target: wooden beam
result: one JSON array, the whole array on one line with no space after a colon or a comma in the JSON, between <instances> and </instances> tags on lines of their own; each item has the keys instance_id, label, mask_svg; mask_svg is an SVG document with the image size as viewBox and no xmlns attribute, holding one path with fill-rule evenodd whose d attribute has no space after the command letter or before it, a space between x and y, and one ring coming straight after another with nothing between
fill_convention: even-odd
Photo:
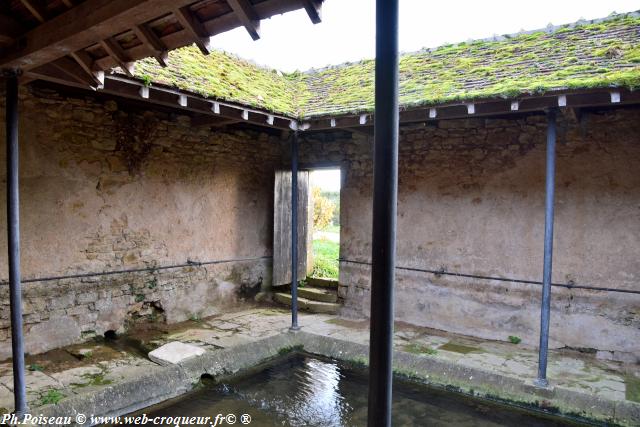
<instances>
[{"instance_id":1,"label":"wooden beam","mask_svg":"<svg viewBox=\"0 0 640 427\"><path fill-rule=\"evenodd\" d=\"M219 127L228 125L240 122L238 119L224 118L208 115L200 115L192 117L191 121L191 125L195 127L200 127L204 126L213 127Z\"/></svg>"},{"instance_id":2,"label":"wooden beam","mask_svg":"<svg viewBox=\"0 0 640 427\"><path fill-rule=\"evenodd\" d=\"M25 79L36 80L43 80L67 86L80 88L85 90L89 88L88 84L79 82L75 79L70 78L69 75L62 71L58 68L49 63L28 71L24 75Z\"/></svg>"},{"instance_id":3,"label":"wooden beam","mask_svg":"<svg viewBox=\"0 0 640 427\"><path fill-rule=\"evenodd\" d=\"M133 64L128 57L116 40L110 37L100 42L101 45L110 57L112 57L121 69L128 75L132 77L133 75Z\"/></svg>"},{"instance_id":4,"label":"wooden beam","mask_svg":"<svg viewBox=\"0 0 640 427\"><path fill-rule=\"evenodd\" d=\"M243 25L253 40L258 40L260 37L260 21L251 3L247 0L227 0L227 2L237 16L242 25Z\"/></svg>"},{"instance_id":5,"label":"wooden beam","mask_svg":"<svg viewBox=\"0 0 640 427\"><path fill-rule=\"evenodd\" d=\"M262 19L266 19L272 16L300 9L302 7L301 0L278 0L276 1L265 1L258 3L253 6L258 16ZM237 28L239 23L235 14L231 13L226 14L216 17L202 23L210 36L212 36ZM166 45L169 51L193 43L193 36L184 29L175 32L160 36L160 40ZM149 56L149 52L147 46L138 44L125 51L131 59L136 59L143 58ZM110 57L106 56L95 61L98 67L105 70L113 67L117 65Z\"/></svg>"},{"instance_id":6,"label":"wooden beam","mask_svg":"<svg viewBox=\"0 0 640 427\"><path fill-rule=\"evenodd\" d=\"M134 26L133 30L140 41L147 46L153 53L152 55L162 67L167 67L168 49L164 44L150 28L144 24Z\"/></svg>"},{"instance_id":7,"label":"wooden beam","mask_svg":"<svg viewBox=\"0 0 640 427\"><path fill-rule=\"evenodd\" d=\"M37 3L37 0L20 0L21 4L41 23L44 23L47 19L47 13L45 9L41 5Z\"/></svg>"},{"instance_id":8,"label":"wooden beam","mask_svg":"<svg viewBox=\"0 0 640 427\"><path fill-rule=\"evenodd\" d=\"M74 5L72 1L70 0L62 0L62 3L68 8L72 8Z\"/></svg>"},{"instance_id":9,"label":"wooden beam","mask_svg":"<svg viewBox=\"0 0 640 427\"><path fill-rule=\"evenodd\" d=\"M75 60L85 73L93 80L94 84L98 87L104 85L104 72L94 70L94 62L90 56L87 52L83 50L79 50L79 51L71 53L70 57Z\"/></svg>"},{"instance_id":10,"label":"wooden beam","mask_svg":"<svg viewBox=\"0 0 640 427\"><path fill-rule=\"evenodd\" d=\"M176 17L181 25L191 36L195 43L204 55L208 55L211 50L209 36L205 27L190 10L189 7L185 6L174 11Z\"/></svg>"},{"instance_id":11,"label":"wooden beam","mask_svg":"<svg viewBox=\"0 0 640 427\"><path fill-rule=\"evenodd\" d=\"M149 97L143 100L140 95L140 83L136 81L131 81L126 78L113 76L107 76L104 87L100 92L167 107L177 110L185 110L200 115L208 115L218 123L228 120L253 124L258 126L282 129L288 126L292 119L281 116L274 117L274 124L269 124L266 120L270 113L252 110L247 121L242 120L241 115L242 107L227 105L219 103L219 114L215 114L212 110L212 101L208 99L203 99L196 96L189 96L186 105L180 105L178 101L180 92L172 90L165 90L159 86L149 87Z\"/></svg>"},{"instance_id":12,"label":"wooden beam","mask_svg":"<svg viewBox=\"0 0 640 427\"><path fill-rule=\"evenodd\" d=\"M174 8L190 4L194 0L87 0L38 26L24 35L19 46L3 54L0 58L0 68L21 68L25 70L32 69L79 50L105 39L133 28L137 24L155 19Z\"/></svg>"},{"instance_id":13,"label":"wooden beam","mask_svg":"<svg viewBox=\"0 0 640 427\"><path fill-rule=\"evenodd\" d=\"M304 8L313 24L317 24L322 21L321 12L322 2L314 0L303 0Z\"/></svg>"},{"instance_id":14,"label":"wooden beam","mask_svg":"<svg viewBox=\"0 0 640 427\"><path fill-rule=\"evenodd\" d=\"M370 137L374 136L374 132L373 127L365 126L361 127L354 127L346 128L347 131L354 133L356 133Z\"/></svg>"},{"instance_id":15,"label":"wooden beam","mask_svg":"<svg viewBox=\"0 0 640 427\"><path fill-rule=\"evenodd\" d=\"M55 68L63 74L67 76L78 83L86 85L86 87L93 87L95 84L95 77L87 75L85 71L72 59L67 57L64 57L50 63L51 67Z\"/></svg>"},{"instance_id":16,"label":"wooden beam","mask_svg":"<svg viewBox=\"0 0 640 427\"><path fill-rule=\"evenodd\" d=\"M19 35L23 33L21 26L11 17L4 15L0 15L0 44L7 45L12 44Z\"/></svg>"}]
</instances>

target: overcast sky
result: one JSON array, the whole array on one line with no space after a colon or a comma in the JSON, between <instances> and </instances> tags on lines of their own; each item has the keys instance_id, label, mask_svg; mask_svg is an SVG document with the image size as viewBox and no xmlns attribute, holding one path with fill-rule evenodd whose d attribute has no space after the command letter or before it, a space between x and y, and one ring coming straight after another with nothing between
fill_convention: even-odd
<instances>
[{"instance_id":1,"label":"overcast sky","mask_svg":"<svg viewBox=\"0 0 640 427\"><path fill-rule=\"evenodd\" d=\"M405 52L478 38L546 27L550 23L556 25L573 22L582 18L591 19L605 17L613 11L624 12L640 10L640 0L545 0L527 1L505 0L462 1L400 0L400 49ZM314 26L303 10L297 11L262 21L262 38L255 43L242 27L213 38L213 45L258 63L285 71L303 70L316 67L374 57L374 36L375 0L325 0L323 7L323 22Z\"/></svg>"}]
</instances>

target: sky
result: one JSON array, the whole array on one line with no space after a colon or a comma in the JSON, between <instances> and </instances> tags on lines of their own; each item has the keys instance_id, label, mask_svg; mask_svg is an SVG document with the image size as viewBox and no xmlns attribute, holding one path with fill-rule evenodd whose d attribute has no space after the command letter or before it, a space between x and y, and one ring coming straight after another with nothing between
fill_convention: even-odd
<instances>
[{"instance_id":1,"label":"sky","mask_svg":"<svg viewBox=\"0 0 640 427\"><path fill-rule=\"evenodd\" d=\"M313 187L320 187L324 191L330 191L334 192L340 190L340 178L341 174L339 169L321 169L319 170L312 170L310 178L312 188Z\"/></svg>"},{"instance_id":2,"label":"sky","mask_svg":"<svg viewBox=\"0 0 640 427\"><path fill-rule=\"evenodd\" d=\"M375 0L325 0L323 7L323 23L313 25L303 9L261 21L261 39L254 42L243 27L213 37L212 44L216 47L261 64L284 71L304 70L368 58L375 57ZM574 22L580 19L593 19L607 16L613 12L626 12L640 10L640 0L545 0L527 1L505 0L462 1L400 0L400 51L411 52L426 47L435 47L440 45L546 27L550 23L557 25Z\"/></svg>"}]
</instances>

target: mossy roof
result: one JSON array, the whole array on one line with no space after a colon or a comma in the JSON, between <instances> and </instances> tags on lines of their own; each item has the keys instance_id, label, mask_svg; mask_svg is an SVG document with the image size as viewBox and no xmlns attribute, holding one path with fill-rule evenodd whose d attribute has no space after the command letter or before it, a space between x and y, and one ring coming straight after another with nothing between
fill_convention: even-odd
<instances>
[{"instance_id":1,"label":"mossy roof","mask_svg":"<svg viewBox=\"0 0 640 427\"><path fill-rule=\"evenodd\" d=\"M408 108L484 98L502 97L507 98L556 90L613 87L640 88L640 14L613 15L607 19L584 24L572 24L547 30L504 36L498 39L467 42L401 55L399 87L401 108ZM140 61L136 69L136 76L148 82L167 85L215 99L236 103L294 117L305 118L372 112L374 107L374 60L367 60L304 72L284 73L256 65L229 54L217 51L205 58L194 47L173 51L169 57L170 66L163 69L150 59Z\"/></svg>"}]
</instances>

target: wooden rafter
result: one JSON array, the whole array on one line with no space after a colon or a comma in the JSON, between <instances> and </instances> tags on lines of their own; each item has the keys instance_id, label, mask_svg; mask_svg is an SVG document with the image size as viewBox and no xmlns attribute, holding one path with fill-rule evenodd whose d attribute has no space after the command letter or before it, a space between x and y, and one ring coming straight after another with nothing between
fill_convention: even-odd
<instances>
[{"instance_id":1,"label":"wooden rafter","mask_svg":"<svg viewBox=\"0 0 640 427\"><path fill-rule=\"evenodd\" d=\"M22 4L39 22L44 23L47 19L47 14L45 9L41 5L37 3L37 0L19 0Z\"/></svg>"},{"instance_id":2,"label":"wooden rafter","mask_svg":"<svg viewBox=\"0 0 640 427\"><path fill-rule=\"evenodd\" d=\"M163 68L167 66L168 50L164 44L150 28L144 24L134 26L133 30L142 43L148 46L149 50L153 52L152 56L153 56Z\"/></svg>"},{"instance_id":3,"label":"wooden rafter","mask_svg":"<svg viewBox=\"0 0 640 427\"><path fill-rule=\"evenodd\" d=\"M62 73L78 83L85 85L88 87L95 85L94 79L92 75L88 75L74 60L68 57L64 57L50 63L50 65L58 70Z\"/></svg>"},{"instance_id":4,"label":"wooden rafter","mask_svg":"<svg viewBox=\"0 0 640 427\"><path fill-rule=\"evenodd\" d=\"M205 27L191 11L188 6L187 6L174 10L174 13L181 26L189 33L195 43L203 54L207 55L211 52L210 43L210 36Z\"/></svg>"},{"instance_id":5,"label":"wooden rafter","mask_svg":"<svg viewBox=\"0 0 640 427\"><path fill-rule=\"evenodd\" d=\"M0 15L0 44L6 44L8 45L14 42L17 36L23 32L19 24L12 18L8 16L4 15Z\"/></svg>"},{"instance_id":6,"label":"wooden rafter","mask_svg":"<svg viewBox=\"0 0 640 427\"><path fill-rule=\"evenodd\" d=\"M257 15L263 18L276 14L298 9L302 7L300 0L277 0L276 2L268 1L264 1L253 5ZM212 36L225 32L237 27L239 22L237 16L233 13L227 13L223 15L215 17L202 23L208 33ZM185 28L174 33L159 37L169 50L193 43L193 36ZM140 44L132 47L126 51L131 58L139 58L149 56L149 49L144 45ZM97 60L96 62L101 69L107 69L117 65L112 61L110 57L106 57Z\"/></svg>"},{"instance_id":7,"label":"wooden rafter","mask_svg":"<svg viewBox=\"0 0 640 427\"><path fill-rule=\"evenodd\" d=\"M49 10L48 20L36 26L30 24L31 30L23 28L14 32L4 23L12 21L13 13L6 20L0 15L0 68L19 68L26 72L83 49L89 50L109 38L120 40L120 35L136 29L139 25L147 25L166 49L152 48L145 42L122 46L127 59L131 61L153 56L164 62L165 52L197 42L201 50L209 52L209 37L243 25L238 14L225 12L216 14L215 9L199 8L197 14L192 11L199 0L58 0L68 7ZM251 23L251 17L255 21L302 8L307 0L263 0L255 3L245 0L245 5L251 5L245 11L250 26L257 27L257 23ZM93 69L105 70L120 65L112 56L96 57ZM15 8L10 5L8 9L25 19L30 19L30 13L21 5ZM181 25L177 26L172 23L171 13L181 18ZM45 0L25 0L37 4ZM313 0L315 6L321 4L322 0ZM23 0L12 0L11 4L19 3ZM252 8L256 16L251 15ZM174 14L178 10L183 10L178 14Z\"/></svg>"},{"instance_id":8,"label":"wooden rafter","mask_svg":"<svg viewBox=\"0 0 640 427\"><path fill-rule=\"evenodd\" d=\"M303 0L305 10L307 13L312 23L316 24L320 23L322 19L321 16L321 2L314 0Z\"/></svg>"},{"instance_id":9,"label":"wooden rafter","mask_svg":"<svg viewBox=\"0 0 640 427\"><path fill-rule=\"evenodd\" d=\"M108 38L126 31L141 23L156 19L161 13L165 13L175 7L179 7L190 4L194 0L87 0L38 26L21 37L22 43L0 57L0 68L20 68L28 70L50 62L65 55L69 52L74 52Z\"/></svg>"},{"instance_id":10,"label":"wooden rafter","mask_svg":"<svg viewBox=\"0 0 640 427\"><path fill-rule=\"evenodd\" d=\"M107 53L118 65L128 76L133 76L133 71L134 65L128 57L116 40L112 38L108 38L99 42L103 48Z\"/></svg>"},{"instance_id":11,"label":"wooden rafter","mask_svg":"<svg viewBox=\"0 0 640 427\"><path fill-rule=\"evenodd\" d=\"M104 83L104 71L94 70L94 66L93 61L87 52L83 50L79 50L70 54L70 57L74 59L81 68L86 74L93 82L96 87L101 87Z\"/></svg>"},{"instance_id":12,"label":"wooden rafter","mask_svg":"<svg viewBox=\"0 0 640 427\"><path fill-rule=\"evenodd\" d=\"M232 9L253 40L258 40L260 37L260 20L249 0L226 0Z\"/></svg>"}]
</instances>

